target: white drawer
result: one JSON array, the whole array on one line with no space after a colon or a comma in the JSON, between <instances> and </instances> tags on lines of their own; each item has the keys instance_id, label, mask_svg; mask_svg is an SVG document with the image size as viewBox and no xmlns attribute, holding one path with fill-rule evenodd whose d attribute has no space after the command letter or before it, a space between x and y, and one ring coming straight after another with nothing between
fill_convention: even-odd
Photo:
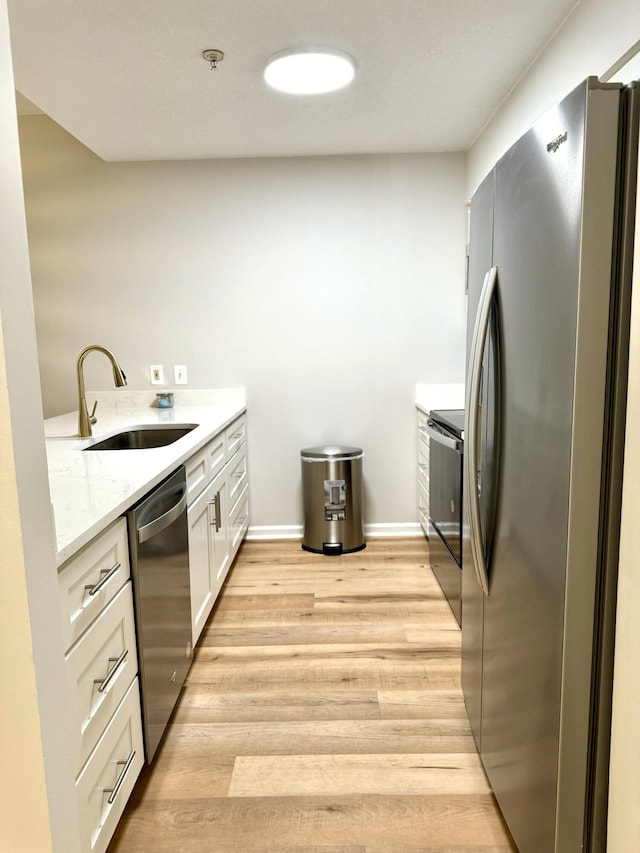
<instances>
[{"instance_id":1,"label":"white drawer","mask_svg":"<svg viewBox=\"0 0 640 853\"><path fill-rule=\"evenodd\" d=\"M128 542L126 522L124 518L120 518L110 526L58 570L58 582L65 651L71 646L98 616L101 611L116 594L130 576Z\"/></svg>"},{"instance_id":2,"label":"white drawer","mask_svg":"<svg viewBox=\"0 0 640 853\"><path fill-rule=\"evenodd\" d=\"M206 446L198 451L185 462L185 467L187 483L187 498L189 505L198 496L209 481Z\"/></svg>"},{"instance_id":3,"label":"white drawer","mask_svg":"<svg viewBox=\"0 0 640 853\"><path fill-rule=\"evenodd\" d=\"M66 656L67 683L71 704L76 714L72 747L76 771L79 772L128 689L138 670L133 609L132 585L129 580L81 638L72 648Z\"/></svg>"},{"instance_id":4,"label":"white drawer","mask_svg":"<svg viewBox=\"0 0 640 853\"><path fill-rule=\"evenodd\" d=\"M213 479L222 468L224 464L227 455L226 446L226 433L222 432L217 435L206 445L204 449L206 453L209 481Z\"/></svg>"},{"instance_id":5,"label":"white drawer","mask_svg":"<svg viewBox=\"0 0 640 853\"><path fill-rule=\"evenodd\" d=\"M86 853L104 853L107 847L144 763L143 742L140 708L138 678L131 685L112 719L76 782L76 791L79 803L82 849Z\"/></svg>"},{"instance_id":6,"label":"white drawer","mask_svg":"<svg viewBox=\"0 0 640 853\"><path fill-rule=\"evenodd\" d=\"M420 440L418 443L418 482L424 486L428 494L429 484L429 449Z\"/></svg>"},{"instance_id":7,"label":"white drawer","mask_svg":"<svg viewBox=\"0 0 640 853\"><path fill-rule=\"evenodd\" d=\"M419 440L425 443L428 447L429 443L429 439L428 435L427 426L428 417L425 413L420 410L417 410L417 424L418 436Z\"/></svg>"},{"instance_id":8,"label":"white drawer","mask_svg":"<svg viewBox=\"0 0 640 853\"><path fill-rule=\"evenodd\" d=\"M246 416L243 414L232 423L226 430L226 445L227 459L230 459L236 451L246 440Z\"/></svg>"},{"instance_id":9,"label":"white drawer","mask_svg":"<svg viewBox=\"0 0 640 853\"><path fill-rule=\"evenodd\" d=\"M235 504L244 490L248 480L247 467L247 454L246 443L230 461L227 475L229 504L232 513Z\"/></svg>"},{"instance_id":10,"label":"white drawer","mask_svg":"<svg viewBox=\"0 0 640 853\"><path fill-rule=\"evenodd\" d=\"M426 535L429 536L429 500L428 491L420 484L418 484L418 501L419 521Z\"/></svg>"},{"instance_id":11,"label":"white drawer","mask_svg":"<svg viewBox=\"0 0 640 853\"><path fill-rule=\"evenodd\" d=\"M188 503L191 504L224 466L226 457L226 434L223 430L213 438L202 448L193 455L185 464L187 483L187 495Z\"/></svg>"},{"instance_id":12,"label":"white drawer","mask_svg":"<svg viewBox=\"0 0 640 853\"><path fill-rule=\"evenodd\" d=\"M245 484L245 489L233 508L229 517L229 538L230 558L229 562L230 564L245 534L249 524L249 494L248 485Z\"/></svg>"}]
</instances>

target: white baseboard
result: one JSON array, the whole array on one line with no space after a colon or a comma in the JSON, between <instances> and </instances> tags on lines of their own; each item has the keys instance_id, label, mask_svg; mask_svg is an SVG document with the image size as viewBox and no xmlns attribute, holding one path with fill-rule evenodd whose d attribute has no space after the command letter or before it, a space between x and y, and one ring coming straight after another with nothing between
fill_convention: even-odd
<instances>
[{"instance_id":1,"label":"white baseboard","mask_svg":"<svg viewBox=\"0 0 640 853\"><path fill-rule=\"evenodd\" d=\"M421 526L419 522L397 522L395 523L381 523L365 524L365 536L368 538L412 538L424 536Z\"/></svg>"},{"instance_id":2,"label":"white baseboard","mask_svg":"<svg viewBox=\"0 0 640 853\"><path fill-rule=\"evenodd\" d=\"M302 539L303 533L303 525L250 525L245 536L245 540L249 541L272 540L291 540Z\"/></svg>"},{"instance_id":3,"label":"white baseboard","mask_svg":"<svg viewBox=\"0 0 640 853\"><path fill-rule=\"evenodd\" d=\"M385 523L365 524L365 538L412 538L425 536L419 522L407 522L405 523ZM288 540L301 540L303 536L303 525L255 525L249 526L245 539L249 541Z\"/></svg>"}]
</instances>

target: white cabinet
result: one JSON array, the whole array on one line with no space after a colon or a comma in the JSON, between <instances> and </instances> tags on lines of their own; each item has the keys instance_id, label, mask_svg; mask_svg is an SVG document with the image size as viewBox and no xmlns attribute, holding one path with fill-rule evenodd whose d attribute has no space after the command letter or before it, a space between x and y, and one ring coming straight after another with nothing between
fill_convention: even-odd
<instances>
[{"instance_id":1,"label":"white cabinet","mask_svg":"<svg viewBox=\"0 0 640 853\"><path fill-rule=\"evenodd\" d=\"M140 704L137 674L138 668L126 521L121 517L60 568L58 576L59 601L66 648L65 663L70 706L74 712L73 738L69 746L76 768L76 792L79 801L82 849L87 853L104 853L144 762Z\"/></svg>"},{"instance_id":2,"label":"white cabinet","mask_svg":"<svg viewBox=\"0 0 640 853\"><path fill-rule=\"evenodd\" d=\"M130 576L127 529L125 519L118 519L66 563L59 572L58 579L61 618L65 649L69 648L82 634L115 595Z\"/></svg>"},{"instance_id":3,"label":"white cabinet","mask_svg":"<svg viewBox=\"0 0 640 853\"><path fill-rule=\"evenodd\" d=\"M429 529L429 440L427 426L428 416L418 408L417 413L417 470L419 522L428 537Z\"/></svg>"},{"instance_id":4,"label":"white cabinet","mask_svg":"<svg viewBox=\"0 0 640 853\"><path fill-rule=\"evenodd\" d=\"M66 655L67 684L76 715L75 726L75 738L72 746L76 767L82 767L92 751L135 677L138 671L131 582L129 580L91 626L82 641L74 645Z\"/></svg>"},{"instance_id":5,"label":"white cabinet","mask_svg":"<svg viewBox=\"0 0 640 853\"><path fill-rule=\"evenodd\" d=\"M135 678L102 735L96 747L77 780L76 787L79 802L83 850L87 853L103 853L107 847L144 763L138 679Z\"/></svg>"},{"instance_id":6,"label":"white cabinet","mask_svg":"<svg viewBox=\"0 0 640 853\"><path fill-rule=\"evenodd\" d=\"M191 592L192 634L194 646L212 609L230 562L227 534L227 526L224 522L224 515L226 508L226 483L225 474L223 470L204 490L188 509L190 578Z\"/></svg>"},{"instance_id":7,"label":"white cabinet","mask_svg":"<svg viewBox=\"0 0 640 853\"><path fill-rule=\"evenodd\" d=\"M228 428L217 435L186 463L189 501L188 515L192 626L192 638L194 647L209 616L237 551L248 527L248 482L245 414L241 415Z\"/></svg>"}]
</instances>

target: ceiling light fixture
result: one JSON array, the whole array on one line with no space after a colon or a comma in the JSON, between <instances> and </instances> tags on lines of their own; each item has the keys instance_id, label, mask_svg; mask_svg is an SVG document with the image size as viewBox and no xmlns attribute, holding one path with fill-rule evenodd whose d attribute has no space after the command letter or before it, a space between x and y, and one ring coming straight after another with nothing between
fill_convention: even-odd
<instances>
[{"instance_id":1,"label":"ceiling light fixture","mask_svg":"<svg viewBox=\"0 0 640 853\"><path fill-rule=\"evenodd\" d=\"M355 76L355 63L351 56L345 52L334 48L318 47L304 47L280 51L272 56L268 61L264 71L264 78L268 85L279 91L294 94L320 94L335 91L348 85Z\"/></svg>"},{"instance_id":2,"label":"ceiling light fixture","mask_svg":"<svg viewBox=\"0 0 640 853\"><path fill-rule=\"evenodd\" d=\"M217 66L224 58L224 54L222 50L216 49L207 49L202 52L203 58L210 63L211 70L217 70Z\"/></svg>"}]
</instances>

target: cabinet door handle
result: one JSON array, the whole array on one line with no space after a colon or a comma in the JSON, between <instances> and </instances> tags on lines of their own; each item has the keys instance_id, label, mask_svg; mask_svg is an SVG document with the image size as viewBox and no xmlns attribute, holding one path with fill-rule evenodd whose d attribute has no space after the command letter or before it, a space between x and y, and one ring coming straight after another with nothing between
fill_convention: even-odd
<instances>
[{"instance_id":1,"label":"cabinet door handle","mask_svg":"<svg viewBox=\"0 0 640 853\"><path fill-rule=\"evenodd\" d=\"M116 766L124 765L112 789L103 789L103 793L107 793L110 795L108 799L108 804L112 804L116 798L134 759L136 751L132 750L126 761L117 761Z\"/></svg>"},{"instance_id":2,"label":"cabinet door handle","mask_svg":"<svg viewBox=\"0 0 640 853\"><path fill-rule=\"evenodd\" d=\"M214 501L215 501L216 517L216 524L215 529L217 533L221 528L221 505L220 492L218 491L215 496Z\"/></svg>"},{"instance_id":3,"label":"cabinet door handle","mask_svg":"<svg viewBox=\"0 0 640 853\"><path fill-rule=\"evenodd\" d=\"M125 649L117 658L109 657L109 663L114 663L104 679L94 679L94 684L99 684L98 691L101 693L105 692L120 667L124 662L128 654L128 649Z\"/></svg>"},{"instance_id":4,"label":"cabinet door handle","mask_svg":"<svg viewBox=\"0 0 640 853\"><path fill-rule=\"evenodd\" d=\"M85 585L85 590L87 590L90 597L101 591L108 582L121 567L121 563L117 561L111 569L102 569L101 572L102 577L100 579L95 585Z\"/></svg>"},{"instance_id":5,"label":"cabinet door handle","mask_svg":"<svg viewBox=\"0 0 640 853\"><path fill-rule=\"evenodd\" d=\"M209 525L216 527L217 523L216 502L215 495L212 500L208 501L209 513ZM211 517L213 512L213 519Z\"/></svg>"}]
</instances>

